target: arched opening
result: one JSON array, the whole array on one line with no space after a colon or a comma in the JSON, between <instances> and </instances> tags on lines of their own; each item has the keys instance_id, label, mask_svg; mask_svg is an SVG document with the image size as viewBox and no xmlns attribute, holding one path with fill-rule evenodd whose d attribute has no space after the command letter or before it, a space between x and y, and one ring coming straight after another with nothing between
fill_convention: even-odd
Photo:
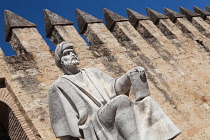
<instances>
[{"instance_id":1,"label":"arched opening","mask_svg":"<svg viewBox=\"0 0 210 140\"><path fill-rule=\"evenodd\" d=\"M5 88L6 86L5 82L5 78L0 78L0 88Z\"/></svg>"},{"instance_id":2,"label":"arched opening","mask_svg":"<svg viewBox=\"0 0 210 140\"><path fill-rule=\"evenodd\" d=\"M28 140L27 136L22 127L21 126L21 125L17 118L11 109L8 105L1 101L0 102L0 140Z\"/></svg>"},{"instance_id":3,"label":"arched opening","mask_svg":"<svg viewBox=\"0 0 210 140\"><path fill-rule=\"evenodd\" d=\"M0 101L0 139L5 140L10 140L10 138L8 132L8 120L9 116L8 118L9 112L8 114L9 108L5 103L4 103Z\"/></svg>"}]
</instances>

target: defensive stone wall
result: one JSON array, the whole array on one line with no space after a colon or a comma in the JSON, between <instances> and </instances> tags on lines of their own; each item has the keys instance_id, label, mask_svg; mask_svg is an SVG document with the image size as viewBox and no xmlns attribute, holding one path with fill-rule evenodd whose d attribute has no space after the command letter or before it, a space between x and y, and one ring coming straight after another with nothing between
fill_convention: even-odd
<instances>
[{"instance_id":1,"label":"defensive stone wall","mask_svg":"<svg viewBox=\"0 0 210 140\"><path fill-rule=\"evenodd\" d=\"M159 104L172 121L180 128L182 132L175 140L200 139L210 139L210 76L210 55L209 51L210 47L210 7L206 6L206 11L194 6L194 12L180 6L180 13L164 8L165 15L162 14L149 8L146 9L148 17L130 9L127 9L128 19L107 9L103 9L106 25L99 19L76 8L76 14L78 22L79 34L74 26L74 23L46 9L44 11L44 18L45 22L46 36L52 41L55 46L63 41L73 43L78 56L81 62L80 67L86 68L91 67L95 67L114 77L119 76L136 66L141 66L145 68L149 84L151 95ZM5 56L2 50L0 50L0 101L6 104L13 112L13 118L19 122L18 127L24 131L23 136L27 139L36 139L51 140L56 139L52 131L49 120L48 103L47 95L49 87L62 73L56 66L53 58L54 52L51 50L37 30L35 24L7 10L5 12L5 40L11 44L17 55L13 56ZM91 45L89 46L80 35L81 33ZM131 99L134 99L131 91Z\"/></svg>"}]
</instances>

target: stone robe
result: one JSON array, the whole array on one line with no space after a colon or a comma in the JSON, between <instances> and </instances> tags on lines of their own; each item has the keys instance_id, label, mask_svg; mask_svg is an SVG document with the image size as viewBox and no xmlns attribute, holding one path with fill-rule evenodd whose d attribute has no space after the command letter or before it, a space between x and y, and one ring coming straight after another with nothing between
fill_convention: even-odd
<instances>
[{"instance_id":1,"label":"stone robe","mask_svg":"<svg viewBox=\"0 0 210 140\"><path fill-rule=\"evenodd\" d=\"M100 119L99 113L101 109L109 108L109 104L118 100L120 96L126 96L124 95L117 95L114 88L115 83L115 79L107 75L99 70L95 68L89 68L87 69L82 69L78 74L74 75L65 75L59 78L50 88L49 93L49 108L51 124L56 137L67 136L71 136L75 138L84 138L87 140L122 140L124 139L121 132L120 133L117 128L114 123L113 126L110 130ZM123 117L130 117L134 118L134 123L130 126L135 126L139 129L128 139L133 140L159 140L164 140L172 138L178 135L180 131L166 115L159 106L152 98L148 96L140 101L136 102L131 102L129 108L132 109L132 116L124 116L120 114L105 114L114 117L118 116Z\"/></svg>"}]
</instances>

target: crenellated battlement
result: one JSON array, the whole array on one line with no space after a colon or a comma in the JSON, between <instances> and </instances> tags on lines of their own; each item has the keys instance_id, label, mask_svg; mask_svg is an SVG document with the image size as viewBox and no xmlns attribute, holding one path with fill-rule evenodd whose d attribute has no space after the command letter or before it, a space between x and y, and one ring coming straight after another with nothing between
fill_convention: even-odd
<instances>
[{"instance_id":1,"label":"crenellated battlement","mask_svg":"<svg viewBox=\"0 0 210 140\"><path fill-rule=\"evenodd\" d=\"M136 66L141 66L145 68L148 79L151 95L161 106L166 113L172 120L182 131L181 135L175 139L206 139L210 138L209 134L210 124L210 65L210 7L206 6L206 10L194 7L194 12L180 6L180 13L174 11L168 8L164 8L165 15L147 7L146 9L148 16L143 15L131 9L127 9L128 18L122 16L105 8L103 9L105 22L79 9L76 9L76 14L79 31L78 32L73 22L47 9L44 10L44 16L46 36L56 46L63 41L74 44L78 56L81 62L80 67L86 68L91 67L95 67L115 77L119 76ZM51 140L56 139L51 129L49 120L47 92L50 86L59 76L63 75L60 69L56 67L53 56L53 52L38 31L35 24L10 11L5 10L5 40L10 43L16 54L15 56L5 56L4 52L0 49L0 83L5 80L5 85L0 87L0 101L8 105L15 114L17 119L20 123L17 129L21 128L21 135L30 139L36 139ZM82 34L88 43L79 35ZM131 93L131 100L135 96ZM12 102L15 106L10 106Z\"/></svg>"}]
</instances>

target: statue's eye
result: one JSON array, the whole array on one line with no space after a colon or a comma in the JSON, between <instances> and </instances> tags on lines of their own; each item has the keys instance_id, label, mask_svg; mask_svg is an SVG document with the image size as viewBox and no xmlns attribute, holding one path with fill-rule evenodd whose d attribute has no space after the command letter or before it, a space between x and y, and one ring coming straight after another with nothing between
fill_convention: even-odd
<instances>
[{"instance_id":1,"label":"statue's eye","mask_svg":"<svg viewBox=\"0 0 210 140\"><path fill-rule=\"evenodd\" d=\"M66 51L65 53L64 51L64 56L69 55L70 55L70 52Z\"/></svg>"},{"instance_id":2,"label":"statue's eye","mask_svg":"<svg viewBox=\"0 0 210 140\"><path fill-rule=\"evenodd\" d=\"M68 50L64 50L63 53L64 56L71 55L73 53L74 55L74 50L72 49L66 49Z\"/></svg>"}]
</instances>

